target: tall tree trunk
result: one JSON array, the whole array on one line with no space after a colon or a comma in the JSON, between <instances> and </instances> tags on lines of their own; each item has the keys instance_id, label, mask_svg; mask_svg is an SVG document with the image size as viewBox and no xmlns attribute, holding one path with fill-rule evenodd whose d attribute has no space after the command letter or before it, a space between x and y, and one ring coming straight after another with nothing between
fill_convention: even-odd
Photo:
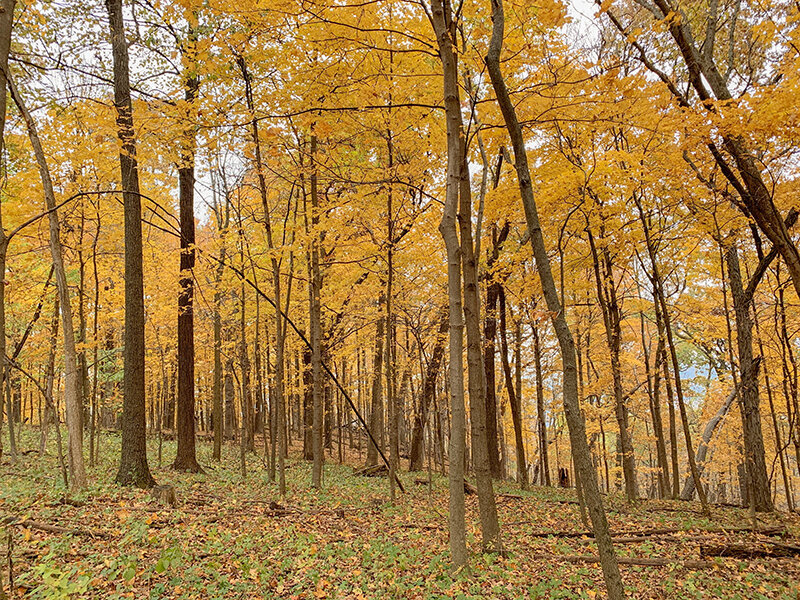
<instances>
[{"instance_id":1,"label":"tall tree trunk","mask_svg":"<svg viewBox=\"0 0 800 600\"><path fill-rule=\"evenodd\" d=\"M313 457L312 472L312 486L318 489L322 488L322 480L324 456L323 439L323 420L324 416L323 405L322 358L321 301L320 298L322 282L320 268L320 235L318 231L319 209L316 157L317 151L317 136L312 134L310 142L311 168L310 184L313 234L310 260L311 264L310 299L310 327L312 351L312 383L313 413L312 442Z\"/></svg>"},{"instance_id":2,"label":"tall tree trunk","mask_svg":"<svg viewBox=\"0 0 800 600\"><path fill-rule=\"evenodd\" d=\"M544 395L543 376L542 357L540 337L537 325L532 322L532 334L534 346L534 363L536 379L537 435L539 446L539 459L540 481L546 486L552 486L549 459L549 445L547 433L547 425L544 404Z\"/></svg>"},{"instance_id":3,"label":"tall tree trunk","mask_svg":"<svg viewBox=\"0 0 800 600\"><path fill-rule=\"evenodd\" d=\"M144 308L141 203L130 87L128 47L125 37L121 0L106 0L110 28L114 69L114 88L117 128L121 145L119 153L124 207L125 264L125 284L124 373L121 461L115 481L121 485L132 485L145 488L155 485L147 461L145 414L145 352L144 333L145 319Z\"/></svg>"},{"instance_id":4,"label":"tall tree trunk","mask_svg":"<svg viewBox=\"0 0 800 600\"><path fill-rule=\"evenodd\" d=\"M756 511L766 512L774 510L766 468L764 446L759 405L758 374L758 361L754 361L752 349L752 320L750 314L750 303L743 289L739 265L737 246L733 244L727 249L726 260L736 320L737 340L741 387L740 403L744 440L746 468L750 490Z\"/></svg>"},{"instance_id":5,"label":"tall tree trunk","mask_svg":"<svg viewBox=\"0 0 800 600\"><path fill-rule=\"evenodd\" d=\"M451 415L451 429L449 455L449 514L448 521L451 558L456 569L467 567L468 561L466 538L464 480L464 469L466 450L466 417L463 374L463 337L464 321L461 284L461 253L456 222L457 218L462 160L462 127L460 109L455 40L456 25L453 21L450 4L445 0L432 0L431 5L433 25L443 69L443 91L446 111L447 133L447 174L445 206L439 228L447 250L449 325L449 384Z\"/></svg>"},{"instance_id":6,"label":"tall tree trunk","mask_svg":"<svg viewBox=\"0 0 800 600\"><path fill-rule=\"evenodd\" d=\"M180 248L180 291L178 297L178 348L177 440L177 455L171 467L176 470L197 473L204 472L196 460L195 439L195 368L194 333L194 287L195 241L194 192L195 174L195 122L184 124L185 129L181 142L180 163L178 168L179 180ZM184 85L184 98L191 114L200 88L193 54L197 31L190 25L187 47L183 51L187 64Z\"/></svg>"},{"instance_id":7,"label":"tall tree trunk","mask_svg":"<svg viewBox=\"0 0 800 600\"><path fill-rule=\"evenodd\" d=\"M83 437L82 400L80 395L76 345L74 335L73 318L59 229L59 223L54 190L49 169L41 143L33 120L13 82L10 78L8 82L9 90L23 117L35 155L44 192L49 222L49 242L60 305L63 334L64 368L65 373L64 388L64 396L68 436L68 459L71 487L73 491L84 490L87 485L87 481L82 450Z\"/></svg>"},{"instance_id":8,"label":"tall tree trunk","mask_svg":"<svg viewBox=\"0 0 800 600\"><path fill-rule=\"evenodd\" d=\"M619 442L625 487L626 497L630 502L638 498L638 487L635 464L635 457L629 425L629 413L622 388L620 358L621 332L621 321L622 317L617 298L615 283L613 279L613 263L607 247L602 248L602 257L596 246L592 232L587 231L593 259L598 301L601 307L611 365L615 403L615 414L619 431Z\"/></svg>"},{"instance_id":9,"label":"tall tree trunk","mask_svg":"<svg viewBox=\"0 0 800 600\"><path fill-rule=\"evenodd\" d=\"M563 373L563 402L577 475L581 480L586 505L591 519L606 584L608 596L612 600L618 600L624 598L624 590L594 469L586 436L585 425L578 398L576 362L574 342L554 280L536 206L522 131L500 68L500 60L504 31L504 18L502 0L491 0L493 26L492 35L486 61L492 84L513 146L519 187L536 265L546 302L561 349Z\"/></svg>"},{"instance_id":10,"label":"tall tree trunk","mask_svg":"<svg viewBox=\"0 0 800 600\"><path fill-rule=\"evenodd\" d=\"M370 430L373 436L383 448L384 447L383 393L382 380L385 336L384 332L385 324L385 313L382 306L386 298L382 292L378 300L379 317L376 326L375 351L373 355L370 418ZM378 450L372 443L367 446L366 466L378 465Z\"/></svg>"},{"instance_id":11,"label":"tall tree trunk","mask_svg":"<svg viewBox=\"0 0 800 600\"><path fill-rule=\"evenodd\" d=\"M226 200L225 215L224 221L220 216L216 193L214 193L214 211L217 216L218 231L222 236L222 243L219 253L219 262L215 273L213 307L214 364L213 383L212 393L213 397L213 460L220 462L223 438L226 431L225 418L223 408L223 386L222 345L222 321L220 312L223 295L221 286L226 257L225 234L229 221L230 213L230 205Z\"/></svg>"},{"instance_id":12,"label":"tall tree trunk","mask_svg":"<svg viewBox=\"0 0 800 600\"><path fill-rule=\"evenodd\" d=\"M658 469L657 477L659 497L663 499L670 495L670 484L669 465L667 459L665 439L663 429L663 423L661 410L660 377L661 370L660 363L663 352L663 339L659 337L655 354L655 365L651 369L648 343L645 339L644 315L640 312L640 323L648 393L654 432L656 439L656 449Z\"/></svg>"},{"instance_id":13,"label":"tall tree trunk","mask_svg":"<svg viewBox=\"0 0 800 600\"><path fill-rule=\"evenodd\" d=\"M1 10L0 15L0 155L4 155L4 132L7 108L7 88L6 73L8 73L8 59L12 34L15 0L1 0L0 5ZM5 284L8 241L2 219L2 206L0 206L0 362L0 390L2 390L9 367L5 364L6 346ZM2 402L0 398L0 460L2 460L3 449L2 442ZM13 438L13 429L9 418L10 434ZM6 179L4 176L1 183L5 184Z\"/></svg>"}]
</instances>

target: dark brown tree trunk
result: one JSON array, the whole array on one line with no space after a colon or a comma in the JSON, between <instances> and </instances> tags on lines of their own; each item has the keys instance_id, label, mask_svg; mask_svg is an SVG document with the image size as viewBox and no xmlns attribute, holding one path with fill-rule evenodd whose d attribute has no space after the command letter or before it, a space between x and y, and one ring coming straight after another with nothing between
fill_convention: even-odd
<instances>
[{"instance_id":1,"label":"dark brown tree trunk","mask_svg":"<svg viewBox=\"0 0 800 600\"><path fill-rule=\"evenodd\" d=\"M195 367L194 332L194 282L195 248L194 185L195 142L194 123L188 123L182 142L181 161L178 171L179 178L180 256L180 291L178 297L177 349L178 371L177 417L176 422L177 454L171 468L181 471L199 473L203 471L196 459L195 440ZM185 100L190 107L195 103L199 87L199 81L196 75L192 74L185 79ZM192 27L188 38L192 43L196 35Z\"/></svg>"},{"instance_id":2,"label":"dark brown tree trunk","mask_svg":"<svg viewBox=\"0 0 800 600\"><path fill-rule=\"evenodd\" d=\"M542 357L539 332L536 324L532 323L532 334L534 346L534 363L536 379L537 434L539 446L539 459L540 481L546 486L552 486L550 471L549 460L549 447L544 402L543 372L542 361Z\"/></svg>"},{"instance_id":3,"label":"dark brown tree trunk","mask_svg":"<svg viewBox=\"0 0 800 600\"><path fill-rule=\"evenodd\" d=\"M385 333L385 313L382 309L386 298L381 293L378 303L379 316L376 327L375 350L373 357L370 416L369 426L372 434L383 449L384 446L384 427L382 387L382 381ZM366 460L366 466L378 465L378 450L373 444L368 444Z\"/></svg>"},{"instance_id":4,"label":"dark brown tree trunk","mask_svg":"<svg viewBox=\"0 0 800 600\"><path fill-rule=\"evenodd\" d=\"M124 373L121 459L116 481L119 485L131 485L147 488L155 484L147 462L145 412L145 368L143 274L141 203L130 90L128 48L125 36L122 12L122 0L106 0L111 36L114 71L114 88L118 135L121 142L120 161L124 209L125 255L125 314Z\"/></svg>"},{"instance_id":5,"label":"dark brown tree trunk","mask_svg":"<svg viewBox=\"0 0 800 600\"><path fill-rule=\"evenodd\" d=\"M317 231L319 202L318 198L316 157L317 151L317 137L312 133L310 143L311 173L310 181L312 225L314 230L310 253L310 332L312 351L311 361L312 367L312 397L313 411L312 444L313 461L312 470L312 486L318 489L322 488L322 479L324 458L323 439L323 420L324 416L323 397L322 366L321 290L322 282L320 267L321 239Z\"/></svg>"}]
</instances>

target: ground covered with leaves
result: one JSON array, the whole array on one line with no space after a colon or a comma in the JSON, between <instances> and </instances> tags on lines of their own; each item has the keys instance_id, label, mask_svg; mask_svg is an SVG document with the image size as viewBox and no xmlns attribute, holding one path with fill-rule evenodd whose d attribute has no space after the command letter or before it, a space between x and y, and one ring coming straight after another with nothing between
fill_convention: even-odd
<instances>
[{"instance_id":1,"label":"ground covered with leaves","mask_svg":"<svg viewBox=\"0 0 800 600\"><path fill-rule=\"evenodd\" d=\"M90 470L91 489L79 496L65 494L54 455L25 454L13 465L5 457L0 472L0 509L4 592L12 598L149 598L153 599L332 598L600 598L605 594L599 564L585 561L597 550L581 521L573 490L536 488L524 493L510 484L498 485L498 504L508 556L480 554L477 500L468 495L468 540L473 552L470 573L455 574L450 571L447 532L447 479L434 474L431 487L414 482L428 474L401 474L407 491L391 504L386 478L354 476L355 454L348 465L326 464L323 492L310 490L310 465L294 456L288 461L289 496L281 501L260 457L250 456L248 477L243 480L238 467L238 448L228 447L222 464L211 463L209 443L201 443L199 453L206 475L183 475L166 468L175 450L170 442L163 445L164 466L152 469L159 483L175 485L178 501L176 509L158 504L147 491L114 486L118 437L103 438L103 459ZM722 547L756 550L794 549L800 520L787 514L758 515L758 533L742 530L753 527L747 511L729 507L714 507L712 520L703 518L696 503L643 501L631 506L620 497L607 496L607 506L620 557L667 564L622 564L627 593L633 598L800 598L800 560L796 557L710 557ZM37 447L33 434L23 438L23 449ZM12 564L13 590L8 581L8 548Z\"/></svg>"}]
</instances>

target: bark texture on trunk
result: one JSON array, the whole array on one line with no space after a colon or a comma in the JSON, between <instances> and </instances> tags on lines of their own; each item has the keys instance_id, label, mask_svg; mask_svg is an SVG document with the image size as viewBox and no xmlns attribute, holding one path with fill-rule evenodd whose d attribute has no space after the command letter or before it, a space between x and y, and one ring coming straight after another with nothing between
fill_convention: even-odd
<instances>
[{"instance_id":1,"label":"bark texture on trunk","mask_svg":"<svg viewBox=\"0 0 800 600\"><path fill-rule=\"evenodd\" d=\"M612 543L608 524L586 438L585 425L578 398L577 370L574 341L565 317L553 276L536 206L522 131L500 68L500 60L504 31L504 18L502 0L491 0L493 25L492 36L486 60L492 84L513 146L519 187L532 247L547 306L551 316L561 350L563 373L563 403L570 436L573 457L578 476L581 480L586 505L591 519L609 598L616 600L624 598L624 590L618 564Z\"/></svg>"},{"instance_id":2,"label":"bark texture on trunk","mask_svg":"<svg viewBox=\"0 0 800 600\"><path fill-rule=\"evenodd\" d=\"M172 466L175 470L197 473L203 472L196 458L195 441L195 371L194 329L194 288L195 242L194 193L195 175L195 135L193 123L188 123L182 142L181 163L178 170L179 179L180 261L180 290L178 298L178 384L177 407L177 454ZM196 75L190 75L185 82L185 100L190 107L195 103L199 87L199 81ZM189 34L190 41L195 37L193 28Z\"/></svg>"},{"instance_id":3,"label":"bark texture on trunk","mask_svg":"<svg viewBox=\"0 0 800 600\"><path fill-rule=\"evenodd\" d=\"M433 27L437 40L443 72L443 91L446 110L447 132L447 175L445 204L439 230L446 246L448 271L449 341L449 384L451 415L451 429L449 455L449 511L448 520L451 558L456 569L464 568L469 564L466 543L464 472L466 448L466 416L463 374L463 338L464 320L461 292L461 249L458 238L457 221L461 163L460 156L462 146L457 63L454 41L455 29L449 2L441 0L432 0L431 4Z\"/></svg>"},{"instance_id":4,"label":"bark texture on trunk","mask_svg":"<svg viewBox=\"0 0 800 600\"><path fill-rule=\"evenodd\" d=\"M128 47L125 35L121 0L106 0L110 29L114 70L114 93L118 134L121 144L119 155L124 208L125 268L125 322L123 403L121 460L115 482L121 485L131 485L147 488L155 484L147 463L145 409L145 361L142 232L138 169L130 88Z\"/></svg>"},{"instance_id":5,"label":"bark texture on trunk","mask_svg":"<svg viewBox=\"0 0 800 600\"><path fill-rule=\"evenodd\" d=\"M773 506L766 466L764 444L761 424L759 391L758 386L758 374L759 360L754 360L752 345L752 319L750 313L750 302L743 288L736 245L731 245L726 254L726 260L735 313L741 389L740 394L740 406L744 438L745 460L749 485L753 503L756 511L764 512L773 511Z\"/></svg>"}]
</instances>

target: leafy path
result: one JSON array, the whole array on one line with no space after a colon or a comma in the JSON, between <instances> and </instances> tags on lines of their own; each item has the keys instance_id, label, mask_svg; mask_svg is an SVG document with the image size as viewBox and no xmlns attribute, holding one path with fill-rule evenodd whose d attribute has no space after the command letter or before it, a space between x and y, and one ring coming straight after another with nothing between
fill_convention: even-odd
<instances>
[{"instance_id":1,"label":"leafy path","mask_svg":"<svg viewBox=\"0 0 800 600\"><path fill-rule=\"evenodd\" d=\"M584 531L572 490L538 488L523 494L508 484L500 487L511 495L497 498L509 557L474 554L470 576L453 576L448 568L446 479L434 475L432 491L404 475L409 492L390 505L386 479L352 476L353 466L327 464L325 488L320 494L309 490L310 468L303 461L291 460L287 476L292 494L280 505L275 486L268 483L261 462L254 458L244 483L236 470L238 450L227 447L229 461L217 468L209 461L207 444L202 444L201 461L210 468L205 476L184 476L163 468L154 468L158 482L175 484L180 505L175 509L161 507L145 492L96 483L85 496L64 504L53 457L24 456L17 465L2 464L0 516L19 521L6 527L11 533L16 597L43 598L309 598L591 598L604 596L599 566L574 559L594 554L593 539L572 533ZM632 507L617 497L608 497L609 518L622 556L638 559L669 558L669 566L623 566L623 575L631 598L797 598L800 566L797 558L701 558L700 546L735 542L749 547L772 538L745 531L719 531L749 527L748 512L733 508L715 508L713 522L702 519L692 503L646 501ZM798 517L762 515L758 527L786 527L789 542L800 530ZM479 538L476 500L468 496L469 542L477 553ZM111 482L115 461L110 458L91 472L93 482ZM45 524L68 531L45 531L34 525ZM165 445L164 456L171 456L174 448ZM572 535L546 536L546 532L564 532ZM113 448L117 442L108 439L104 448ZM707 568L684 568L700 562ZM663 533L641 535L656 528Z\"/></svg>"}]
</instances>

